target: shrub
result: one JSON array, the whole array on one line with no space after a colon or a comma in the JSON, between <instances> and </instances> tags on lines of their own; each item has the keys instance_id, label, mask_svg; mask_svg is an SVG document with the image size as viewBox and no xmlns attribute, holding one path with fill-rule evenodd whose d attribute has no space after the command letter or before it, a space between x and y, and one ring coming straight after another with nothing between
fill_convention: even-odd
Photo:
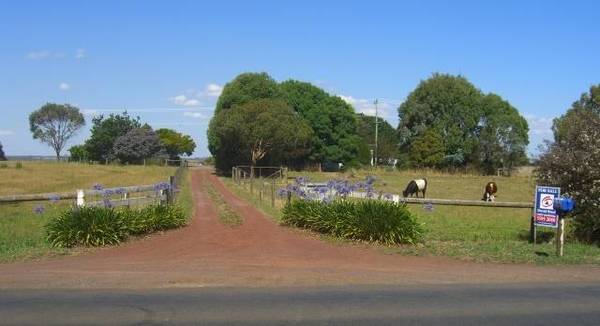
<instances>
[{"instance_id":1,"label":"shrub","mask_svg":"<svg viewBox=\"0 0 600 326\"><path fill-rule=\"evenodd\" d=\"M23 164L21 162L17 162L15 166L16 169L21 169L23 168Z\"/></svg>"},{"instance_id":2,"label":"shrub","mask_svg":"<svg viewBox=\"0 0 600 326\"><path fill-rule=\"evenodd\" d=\"M370 241L386 244L413 244L418 242L422 239L423 229L416 219L408 210L405 204L399 204L388 201L370 200L353 201L345 200L336 200L330 203L310 200L294 200L283 208L282 224L310 229L315 231L349 239Z\"/></svg>"},{"instance_id":3,"label":"shrub","mask_svg":"<svg viewBox=\"0 0 600 326\"><path fill-rule=\"evenodd\" d=\"M152 205L139 210L127 209L122 211L124 221L126 222L128 228L128 232L133 235L136 235L149 233L181 227L187 223L187 219L183 211L179 206L171 205Z\"/></svg>"},{"instance_id":4,"label":"shrub","mask_svg":"<svg viewBox=\"0 0 600 326\"><path fill-rule=\"evenodd\" d=\"M180 227L187 223L187 218L180 207L173 205L152 205L141 209L118 209L102 207L77 207L71 208L49 222L46 227L48 242L57 247L71 247L79 245L88 246L101 246L118 244L130 235L140 235Z\"/></svg>"},{"instance_id":5,"label":"shrub","mask_svg":"<svg viewBox=\"0 0 600 326\"><path fill-rule=\"evenodd\" d=\"M545 152L540 156L538 172L540 184L560 186L563 195L571 196L576 202L573 225L575 237L585 242L600 244L600 216L598 212L600 201L600 114L588 110L570 110L555 127L557 141L548 145Z\"/></svg>"},{"instance_id":6,"label":"shrub","mask_svg":"<svg viewBox=\"0 0 600 326\"><path fill-rule=\"evenodd\" d=\"M60 247L72 247L77 245L92 246L100 246L117 244L127 237L127 227L124 222L122 216L117 210L98 207L76 207L68 210L50 221L46 227L47 233L47 239L53 246Z\"/></svg>"}]
</instances>

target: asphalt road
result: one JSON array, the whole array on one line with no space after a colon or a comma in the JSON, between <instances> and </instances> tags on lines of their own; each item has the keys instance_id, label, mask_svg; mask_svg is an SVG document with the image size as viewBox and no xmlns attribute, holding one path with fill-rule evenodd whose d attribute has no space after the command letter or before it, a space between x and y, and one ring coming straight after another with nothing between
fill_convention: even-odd
<instances>
[{"instance_id":1,"label":"asphalt road","mask_svg":"<svg viewBox=\"0 0 600 326\"><path fill-rule=\"evenodd\" d=\"M205 288L183 289L132 290L0 290L0 325L37 325L138 324L143 325L152 324L281 325L335 325L339 324L358 325L527 325L600 325L600 284L540 285L519 285L460 286L454 285L412 287L378 286L306 288Z\"/></svg>"}]
</instances>

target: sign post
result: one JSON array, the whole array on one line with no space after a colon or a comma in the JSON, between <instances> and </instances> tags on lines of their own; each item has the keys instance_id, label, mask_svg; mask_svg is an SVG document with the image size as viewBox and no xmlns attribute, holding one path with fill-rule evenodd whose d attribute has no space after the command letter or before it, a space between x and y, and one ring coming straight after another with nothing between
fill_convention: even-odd
<instances>
[{"instance_id":1,"label":"sign post","mask_svg":"<svg viewBox=\"0 0 600 326\"><path fill-rule=\"evenodd\" d=\"M558 187L536 186L535 193L535 199L533 211L533 244L535 245L536 241L537 231L536 229L538 226L547 227L558 229L559 225L559 215L554 206L555 201L559 200L560 194L560 188Z\"/></svg>"}]
</instances>

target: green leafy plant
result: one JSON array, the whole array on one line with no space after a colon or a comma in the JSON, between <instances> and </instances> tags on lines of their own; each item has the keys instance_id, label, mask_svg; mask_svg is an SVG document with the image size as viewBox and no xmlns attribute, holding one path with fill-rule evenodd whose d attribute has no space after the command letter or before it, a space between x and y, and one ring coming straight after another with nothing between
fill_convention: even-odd
<instances>
[{"instance_id":1,"label":"green leafy plant","mask_svg":"<svg viewBox=\"0 0 600 326\"><path fill-rule=\"evenodd\" d=\"M293 200L283 208L282 224L310 229L317 232L330 234L347 239L362 240L387 244L413 244L421 241L424 231L421 225L409 211L404 204L399 204L388 201L368 200L355 201L345 200L336 200L330 203L308 200Z\"/></svg>"},{"instance_id":2,"label":"green leafy plant","mask_svg":"<svg viewBox=\"0 0 600 326\"><path fill-rule=\"evenodd\" d=\"M140 235L180 227L187 223L186 215L180 207L173 205L153 205L140 209L119 209L100 207L75 207L69 209L50 221L46 226L47 239L54 247L93 246L117 245L131 235Z\"/></svg>"},{"instance_id":3,"label":"green leafy plant","mask_svg":"<svg viewBox=\"0 0 600 326\"><path fill-rule=\"evenodd\" d=\"M21 169L23 168L23 164L21 162L17 162L15 166L16 169Z\"/></svg>"},{"instance_id":4,"label":"green leafy plant","mask_svg":"<svg viewBox=\"0 0 600 326\"><path fill-rule=\"evenodd\" d=\"M117 244L127 237L127 227L124 222L122 216L117 210L98 207L78 207L67 210L49 222L46 227L47 233L47 239L53 246L60 247L72 247L77 245L92 246L100 246Z\"/></svg>"}]
</instances>

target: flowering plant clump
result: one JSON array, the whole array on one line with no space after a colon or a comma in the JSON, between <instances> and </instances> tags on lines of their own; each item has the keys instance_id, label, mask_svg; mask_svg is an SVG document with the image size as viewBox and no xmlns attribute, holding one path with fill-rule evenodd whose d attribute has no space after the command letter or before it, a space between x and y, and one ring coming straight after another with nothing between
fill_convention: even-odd
<instances>
[{"instance_id":1,"label":"flowering plant clump","mask_svg":"<svg viewBox=\"0 0 600 326\"><path fill-rule=\"evenodd\" d=\"M337 198L347 198L351 193L360 191L365 193L367 198L375 198L377 193L374 187L377 178L371 176L367 176L364 181L353 183L348 180L331 180L324 184L310 185L310 181L308 177L301 177L296 178L294 183L288 185L284 188L280 188L276 193L281 197L285 197L290 194L305 200L318 200L326 203L330 203ZM392 200L392 195L388 194L384 195L380 193L376 197Z\"/></svg>"}]
</instances>

